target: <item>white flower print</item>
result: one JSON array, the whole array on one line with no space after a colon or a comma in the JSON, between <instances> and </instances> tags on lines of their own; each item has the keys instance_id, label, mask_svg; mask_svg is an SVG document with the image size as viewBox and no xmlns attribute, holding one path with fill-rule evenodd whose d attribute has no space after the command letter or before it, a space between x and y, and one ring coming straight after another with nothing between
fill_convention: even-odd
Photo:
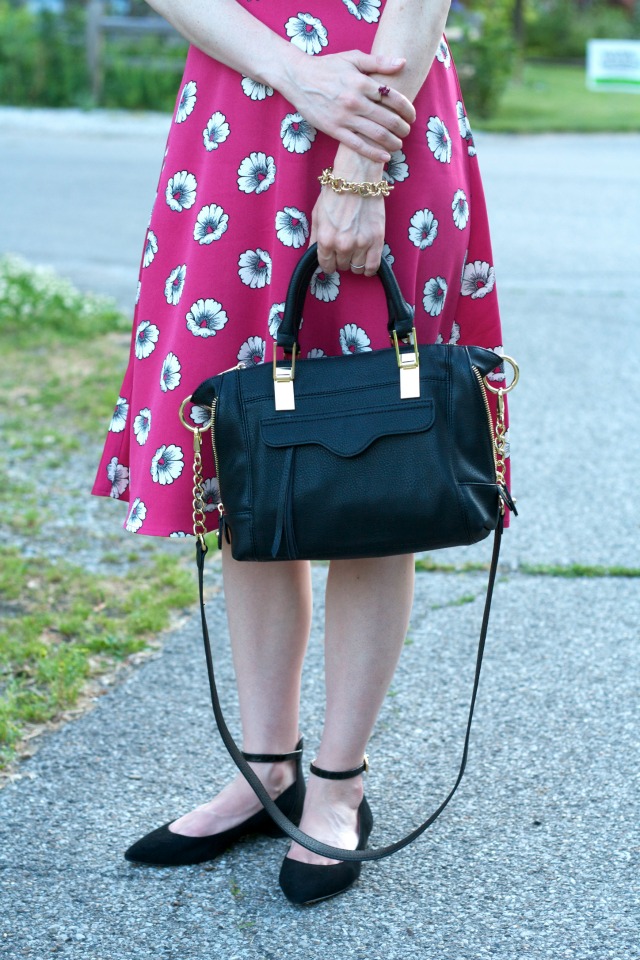
<instances>
[{"instance_id":1,"label":"white flower print","mask_svg":"<svg viewBox=\"0 0 640 960\"><path fill-rule=\"evenodd\" d=\"M181 380L181 365L177 357L174 353L170 352L166 357L163 363L160 376L160 386L163 392L165 392L176 389L179 385Z\"/></svg>"},{"instance_id":2,"label":"white flower print","mask_svg":"<svg viewBox=\"0 0 640 960\"><path fill-rule=\"evenodd\" d=\"M307 357L309 359L314 359L325 358L326 356L325 352L319 348L313 348L308 352Z\"/></svg>"},{"instance_id":3,"label":"white flower print","mask_svg":"<svg viewBox=\"0 0 640 960\"><path fill-rule=\"evenodd\" d=\"M135 533L141 528L147 514L147 508L143 501L139 498L136 498L131 506L131 508L124 528L129 532Z\"/></svg>"},{"instance_id":4,"label":"white flower print","mask_svg":"<svg viewBox=\"0 0 640 960\"><path fill-rule=\"evenodd\" d=\"M413 244L423 250L432 245L437 237L439 223L430 210L425 208L416 212L411 218L408 234L410 239Z\"/></svg>"},{"instance_id":5,"label":"white flower print","mask_svg":"<svg viewBox=\"0 0 640 960\"><path fill-rule=\"evenodd\" d=\"M169 180L166 189L165 195L168 206L174 211L179 212L192 207L196 200L197 182L194 175L185 170L176 173Z\"/></svg>"},{"instance_id":6,"label":"white flower print","mask_svg":"<svg viewBox=\"0 0 640 960\"><path fill-rule=\"evenodd\" d=\"M456 345L460 338L460 327L458 323L454 321L451 329L450 336L448 342L451 345ZM438 344L442 344L444 341L442 334L438 334L438 336L435 342Z\"/></svg>"},{"instance_id":7,"label":"white flower print","mask_svg":"<svg viewBox=\"0 0 640 960\"><path fill-rule=\"evenodd\" d=\"M142 284L140 280L138 280L136 292L135 303L136 306L138 304L140 299L142 287Z\"/></svg>"},{"instance_id":8,"label":"white flower print","mask_svg":"<svg viewBox=\"0 0 640 960\"><path fill-rule=\"evenodd\" d=\"M276 168L273 157L268 157L262 152L252 152L250 156L243 159L238 170L238 186L241 191L248 194L253 193L260 194L268 189L275 179Z\"/></svg>"},{"instance_id":9,"label":"white flower print","mask_svg":"<svg viewBox=\"0 0 640 960\"><path fill-rule=\"evenodd\" d=\"M444 37L442 37L439 43L436 55L437 60L443 64L448 69L451 64L451 57L449 49Z\"/></svg>"},{"instance_id":10,"label":"white flower print","mask_svg":"<svg viewBox=\"0 0 640 960\"><path fill-rule=\"evenodd\" d=\"M184 122L193 111L197 98L197 85L194 81L190 81L183 87L177 107L175 122L179 124Z\"/></svg>"},{"instance_id":11,"label":"white flower print","mask_svg":"<svg viewBox=\"0 0 640 960\"><path fill-rule=\"evenodd\" d=\"M469 156L476 156L476 151L474 144L473 136L468 118L464 106L463 102L459 100L456 105L458 124L460 135L468 144L468 152Z\"/></svg>"},{"instance_id":12,"label":"white flower print","mask_svg":"<svg viewBox=\"0 0 640 960\"><path fill-rule=\"evenodd\" d=\"M264 250L258 248L255 250L248 250L242 253L238 262L239 269L238 273L243 283L249 286L253 289L263 287L271 283L272 265L271 256Z\"/></svg>"},{"instance_id":13,"label":"white flower print","mask_svg":"<svg viewBox=\"0 0 640 960\"><path fill-rule=\"evenodd\" d=\"M205 512L212 512L216 510L218 505L221 501L219 483L217 478L211 478L204 481L202 496Z\"/></svg>"},{"instance_id":14,"label":"white flower print","mask_svg":"<svg viewBox=\"0 0 640 960\"><path fill-rule=\"evenodd\" d=\"M351 355L357 353L371 351L370 340L365 331L354 323L350 323L341 328L339 336L342 353L346 355Z\"/></svg>"},{"instance_id":15,"label":"white flower print","mask_svg":"<svg viewBox=\"0 0 640 960\"><path fill-rule=\"evenodd\" d=\"M135 355L137 359L143 359L148 357L154 350L159 337L159 330L157 326L147 321L142 321L138 326L136 333L134 347Z\"/></svg>"},{"instance_id":16,"label":"white flower print","mask_svg":"<svg viewBox=\"0 0 640 960\"><path fill-rule=\"evenodd\" d=\"M439 315L443 309L447 291L447 284L444 278L439 276L429 280L425 285L423 293L423 303L425 311L434 317Z\"/></svg>"},{"instance_id":17,"label":"white flower print","mask_svg":"<svg viewBox=\"0 0 640 960\"><path fill-rule=\"evenodd\" d=\"M197 217L193 235L194 239L201 245L208 245L219 239L226 231L228 227L229 216L224 211L222 207L216 204L212 204L202 208Z\"/></svg>"},{"instance_id":18,"label":"white flower print","mask_svg":"<svg viewBox=\"0 0 640 960\"><path fill-rule=\"evenodd\" d=\"M228 320L228 316L220 303L214 299L200 299L193 304L186 316L186 327L194 336L208 338L213 336L225 326Z\"/></svg>"},{"instance_id":19,"label":"white flower print","mask_svg":"<svg viewBox=\"0 0 640 960\"><path fill-rule=\"evenodd\" d=\"M388 244L386 242L383 247L382 254L382 258L385 259L389 266L392 266L395 261L395 257L394 257Z\"/></svg>"},{"instance_id":20,"label":"white flower print","mask_svg":"<svg viewBox=\"0 0 640 960\"><path fill-rule=\"evenodd\" d=\"M294 207L285 207L283 211L278 211L276 215L275 226L278 239L285 245L297 249L304 245L309 235L309 226L307 216L301 211Z\"/></svg>"},{"instance_id":21,"label":"white flower print","mask_svg":"<svg viewBox=\"0 0 640 960\"><path fill-rule=\"evenodd\" d=\"M119 499L126 489L129 483L129 469L118 462L118 458L114 456L109 463L106 470L108 479L111 484L111 488L110 497Z\"/></svg>"},{"instance_id":22,"label":"white flower print","mask_svg":"<svg viewBox=\"0 0 640 960\"><path fill-rule=\"evenodd\" d=\"M264 363L266 343L261 337L253 336L243 343L236 357L240 363L247 367L259 364Z\"/></svg>"},{"instance_id":23,"label":"white flower print","mask_svg":"<svg viewBox=\"0 0 640 960\"><path fill-rule=\"evenodd\" d=\"M167 485L173 483L181 474L184 467L183 451L181 447L172 444L170 445L164 445L158 448L151 461L151 474L153 481L162 485Z\"/></svg>"},{"instance_id":24,"label":"white flower print","mask_svg":"<svg viewBox=\"0 0 640 960\"><path fill-rule=\"evenodd\" d=\"M488 262L477 260L466 265L463 274L461 292L463 296L471 296L471 299L481 299L493 291L495 284L495 273L494 269Z\"/></svg>"},{"instance_id":25,"label":"white flower print","mask_svg":"<svg viewBox=\"0 0 640 960\"><path fill-rule=\"evenodd\" d=\"M359 20L363 20L369 23L374 23L378 21L380 16L379 8L380 6L380 0L343 0L349 12L355 16Z\"/></svg>"},{"instance_id":26,"label":"white flower print","mask_svg":"<svg viewBox=\"0 0 640 960\"><path fill-rule=\"evenodd\" d=\"M406 162L406 157L402 150L398 150L391 153L391 158L385 165L383 169L383 179L392 184L403 182L409 175L409 169Z\"/></svg>"},{"instance_id":27,"label":"white flower print","mask_svg":"<svg viewBox=\"0 0 640 960\"><path fill-rule=\"evenodd\" d=\"M208 428L211 418L211 409L207 407L199 405L194 405L191 410L190 417L192 421L198 425L206 425Z\"/></svg>"},{"instance_id":28,"label":"white flower print","mask_svg":"<svg viewBox=\"0 0 640 960\"><path fill-rule=\"evenodd\" d=\"M149 230L146 238L143 256L143 267L146 268L151 265L158 251L158 242L155 233L151 230Z\"/></svg>"},{"instance_id":29,"label":"white flower print","mask_svg":"<svg viewBox=\"0 0 640 960\"><path fill-rule=\"evenodd\" d=\"M313 55L318 53L328 44L327 31L320 20L307 13L299 13L297 17L291 17L286 24L287 35L291 38L291 42L304 52Z\"/></svg>"},{"instance_id":30,"label":"white flower print","mask_svg":"<svg viewBox=\"0 0 640 960\"><path fill-rule=\"evenodd\" d=\"M340 280L340 276L338 271L327 274L319 268L313 274L310 284L311 293L319 300L325 302L331 302L335 300L339 294Z\"/></svg>"},{"instance_id":31,"label":"white flower print","mask_svg":"<svg viewBox=\"0 0 640 960\"><path fill-rule=\"evenodd\" d=\"M121 433L125 428L128 416L129 408L129 402L124 398L118 396L108 431L115 433Z\"/></svg>"},{"instance_id":32,"label":"white flower print","mask_svg":"<svg viewBox=\"0 0 640 960\"><path fill-rule=\"evenodd\" d=\"M428 145L437 160L443 163L451 163L452 145L450 135L445 125L439 117L433 116L429 119L427 137Z\"/></svg>"},{"instance_id":33,"label":"white flower print","mask_svg":"<svg viewBox=\"0 0 640 960\"><path fill-rule=\"evenodd\" d=\"M274 94L274 88L256 81L249 77L243 75L241 83L244 94L254 101L262 101Z\"/></svg>"},{"instance_id":34,"label":"white flower print","mask_svg":"<svg viewBox=\"0 0 640 960\"><path fill-rule=\"evenodd\" d=\"M469 219L469 206L466 195L463 190L459 189L455 193L452 204L453 217L456 227L461 230L465 228Z\"/></svg>"},{"instance_id":35,"label":"white flower print","mask_svg":"<svg viewBox=\"0 0 640 960\"><path fill-rule=\"evenodd\" d=\"M281 125L280 134L284 146L288 151L293 153L302 154L309 150L316 137L317 132L315 128L309 123L298 113L289 113L283 120Z\"/></svg>"},{"instance_id":36,"label":"white flower print","mask_svg":"<svg viewBox=\"0 0 640 960\"><path fill-rule=\"evenodd\" d=\"M171 533L170 533L169 537L179 539L192 537L194 535L181 531L176 531Z\"/></svg>"},{"instance_id":37,"label":"white flower print","mask_svg":"<svg viewBox=\"0 0 640 960\"><path fill-rule=\"evenodd\" d=\"M277 337L277 333L284 314L285 302L273 304L269 312L268 321L269 333L274 339Z\"/></svg>"},{"instance_id":38,"label":"white flower print","mask_svg":"<svg viewBox=\"0 0 640 960\"><path fill-rule=\"evenodd\" d=\"M510 457L510 428L508 428L505 433L504 438L505 442L504 453L505 460Z\"/></svg>"},{"instance_id":39,"label":"white flower print","mask_svg":"<svg viewBox=\"0 0 640 960\"><path fill-rule=\"evenodd\" d=\"M497 368L487 375L487 379L493 382L503 382L506 380L506 376L503 364L501 368ZM504 347L502 345L492 348L492 351L502 358L504 355Z\"/></svg>"},{"instance_id":40,"label":"white flower print","mask_svg":"<svg viewBox=\"0 0 640 960\"><path fill-rule=\"evenodd\" d=\"M187 269L187 265L183 264L176 267L171 273L167 279L165 285L165 296L167 303L174 305L178 305L181 298L185 282Z\"/></svg>"},{"instance_id":41,"label":"white flower print","mask_svg":"<svg viewBox=\"0 0 640 960\"><path fill-rule=\"evenodd\" d=\"M216 150L220 144L226 141L230 133L230 128L225 115L218 111L212 115L203 131L203 140L205 148L209 152Z\"/></svg>"},{"instance_id":42,"label":"white flower print","mask_svg":"<svg viewBox=\"0 0 640 960\"><path fill-rule=\"evenodd\" d=\"M146 407L139 411L138 415L134 418L133 429L138 444L142 446L146 443L150 433L152 416L150 408Z\"/></svg>"}]
</instances>

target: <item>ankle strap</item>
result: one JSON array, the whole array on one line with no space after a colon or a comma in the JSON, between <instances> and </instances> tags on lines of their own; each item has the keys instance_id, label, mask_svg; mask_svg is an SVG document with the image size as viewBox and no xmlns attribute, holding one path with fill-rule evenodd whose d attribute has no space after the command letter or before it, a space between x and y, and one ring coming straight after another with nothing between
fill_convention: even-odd
<instances>
[{"instance_id":1,"label":"ankle strap","mask_svg":"<svg viewBox=\"0 0 640 960\"><path fill-rule=\"evenodd\" d=\"M291 760L298 761L302 758L303 744L303 740L301 737L294 751L288 753L278 754L259 754L242 751L242 755L247 762L260 763L269 763L282 762Z\"/></svg>"},{"instance_id":2,"label":"ankle strap","mask_svg":"<svg viewBox=\"0 0 640 960\"><path fill-rule=\"evenodd\" d=\"M343 780L355 777L369 770L369 760L365 754L362 764L355 768L345 771L328 771L318 767L312 762L310 764L310 771L316 776L324 779L337 780Z\"/></svg>"}]
</instances>

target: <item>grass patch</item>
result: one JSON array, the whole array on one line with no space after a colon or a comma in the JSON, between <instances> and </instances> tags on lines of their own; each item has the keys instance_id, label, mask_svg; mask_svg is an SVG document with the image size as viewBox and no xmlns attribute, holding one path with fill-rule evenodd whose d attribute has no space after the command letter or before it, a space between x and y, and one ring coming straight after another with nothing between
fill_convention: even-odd
<instances>
[{"instance_id":1,"label":"grass patch","mask_svg":"<svg viewBox=\"0 0 640 960\"><path fill-rule=\"evenodd\" d=\"M82 709L105 688L95 680L154 646L154 637L169 626L172 612L192 605L197 597L193 573L174 552L161 553L159 541L141 542L116 550L112 541L95 547L85 524L75 520L84 514L66 488L66 474L73 475L78 489L88 493L99 450L120 385L128 353L130 323L109 300L82 293L50 271L32 267L15 257L0 258L0 328L3 346L3 386L8 400L0 413L4 454L0 468L0 769L6 767L40 726L65 719L71 710ZM89 552L101 575L61 559L49 560L50 520L64 520L69 543ZM135 567L135 578L123 572L122 557ZM29 543L28 557L21 545Z\"/></svg>"},{"instance_id":2,"label":"grass patch","mask_svg":"<svg viewBox=\"0 0 640 960\"><path fill-rule=\"evenodd\" d=\"M521 563L517 571L528 575L567 578L571 579L578 578L640 578L640 568L618 566L614 565L610 566L573 564L561 565L540 565Z\"/></svg>"},{"instance_id":3,"label":"grass patch","mask_svg":"<svg viewBox=\"0 0 640 960\"><path fill-rule=\"evenodd\" d=\"M488 563L472 561L460 565L444 563L435 560L430 556L419 558L415 560L415 572L422 573L426 572L430 573L434 572L438 573L459 574L473 572L486 571L490 568Z\"/></svg>"},{"instance_id":4,"label":"grass patch","mask_svg":"<svg viewBox=\"0 0 640 960\"><path fill-rule=\"evenodd\" d=\"M524 65L521 78L511 80L494 116L487 120L471 117L472 125L480 129L495 132L533 133L556 132L622 132L637 133L640 128L640 94L630 93L595 92L586 90L584 68L580 66L530 63Z\"/></svg>"},{"instance_id":5,"label":"grass patch","mask_svg":"<svg viewBox=\"0 0 640 960\"><path fill-rule=\"evenodd\" d=\"M19 550L5 547L1 550L0 595L0 768L12 760L16 747L30 724L41 724L55 720L76 703L87 681L109 671L132 655L149 648L152 637L169 625L172 611L190 606L196 599L195 584L190 572L184 569L171 556L157 556L138 569L135 580L129 577L99 578L69 563L24 558Z\"/></svg>"}]
</instances>

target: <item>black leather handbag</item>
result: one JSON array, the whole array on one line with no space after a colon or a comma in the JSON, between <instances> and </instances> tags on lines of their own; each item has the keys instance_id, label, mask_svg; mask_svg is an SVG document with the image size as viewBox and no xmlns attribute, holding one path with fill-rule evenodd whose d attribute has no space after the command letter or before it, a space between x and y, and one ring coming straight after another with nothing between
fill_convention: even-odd
<instances>
[{"instance_id":1,"label":"black leather handbag","mask_svg":"<svg viewBox=\"0 0 640 960\"><path fill-rule=\"evenodd\" d=\"M318 263L315 245L304 254L293 273L277 338L286 360L271 365L237 367L205 380L183 404L181 420L194 434L194 530L197 540L202 621L214 713L226 747L272 817L289 836L321 855L344 860L376 859L398 850L429 826L453 796L464 769L500 545L505 508L515 509L505 483L504 394L515 385L518 373L509 387L496 389L486 378L504 359L482 347L441 344L417 345L412 308L405 302L392 271L383 258L379 273L387 299L391 348L352 355L298 360L298 337L305 294ZM220 491L220 538L225 537L236 560L271 561L298 559L324 560L392 555L474 543L496 530L496 535L462 764L454 789L432 817L403 841L377 850L349 851L331 847L306 836L278 810L237 748L226 727L217 696L202 596L205 520L200 450L204 431L210 432ZM188 402L210 409L210 424L195 428L184 419L183 409ZM494 430L486 389L498 393L498 421Z\"/></svg>"},{"instance_id":2,"label":"black leather handbag","mask_svg":"<svg viewBox=\"0 0 640 960\"><path fill-rule=\"evenodd\" d=\"M475 543L497 527L502 502L496 472L494 433L483 378L503 362L499 356L483 348L436 344L416 346L412 310L404 300L390 267L383 259L380 270L389 308L388 329L394 345L388 349L320 359L296 359L301 312L309 281L318 264L315 248L308 250L293 273L277 343L291 359L287 363L236 368L208 379L194 391L190 402L212 409L211 432L221 498L221 527L237 560L335 559L387 555Z\"/></svg>"}]
</instances>

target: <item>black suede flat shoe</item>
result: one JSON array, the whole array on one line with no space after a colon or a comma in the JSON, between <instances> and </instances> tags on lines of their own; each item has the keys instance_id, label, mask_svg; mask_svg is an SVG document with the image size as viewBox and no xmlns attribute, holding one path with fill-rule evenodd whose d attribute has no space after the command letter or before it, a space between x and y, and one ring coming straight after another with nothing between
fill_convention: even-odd
<instances>
[{"instance_id":1,"label":"black suede flat shoe","mask_svg":"<svg viewBox=\"0 0 640 960\"><path fill-rule=\"evenodd\" d=\"M348 889L360 876L362 863L352 861L343 861L336 864L325 865L309 864L287 858L282 863L279 880L281 889L289 901L296 905L310 905L336 896ZM366 798L364 796L358 808L358 839L357 850L365 850L373 825L373 816ZM312 764L311 769L314 774L329 779L345 779L363 773L365 764L355 770L333 774L316 767Z\"/></svg>"},{"instance_id":2,"label":"black suede flat shoe","mask_svg":"<svg viewBox=\"0 0 640 960\"><path fill-rule=\"evenodd\" d=\"M168 823L147 834L131 846L124 854L126 861L157 866L179 866L197 864L216 858L240 838L250 835L283 836L282 832L265 811L261 810L231 829L210 836L198 837L186 836L170 831ZM295 760L297 764L296 779L275 801L279 809L295 823L299 824L304 803L305 785L301 764L303 740L300 740L296 750L288 754L270 755L256 755L245 753L245 759L254 762L276 762Z\"/></svg>"}]
</instances>

